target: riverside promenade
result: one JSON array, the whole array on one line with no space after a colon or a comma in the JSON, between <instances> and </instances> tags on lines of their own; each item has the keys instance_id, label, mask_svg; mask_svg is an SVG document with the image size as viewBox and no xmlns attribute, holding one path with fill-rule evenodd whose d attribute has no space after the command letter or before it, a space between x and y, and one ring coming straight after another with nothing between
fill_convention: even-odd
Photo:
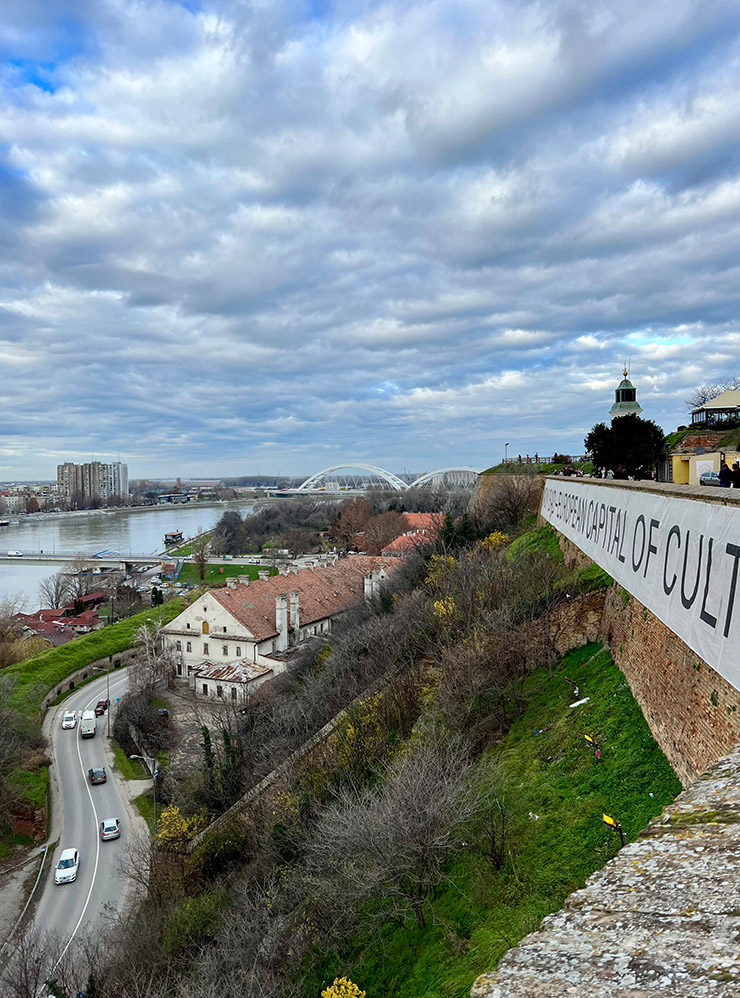
<instances>
[{"instance_id":1,"label":"riverside promenade","mask_svg":"<svg viewBox=\"0 0 740 998\"><path fill-rule=\"evenodd\" d=\"M526 937L503 957L495 971L477 978L470 998L566 998L586 995L593 998L736 998L740 993L740 745L677 797L650 826L565 901L564 909L545 918L539 930Z\"/></svg>"}]
</instances>

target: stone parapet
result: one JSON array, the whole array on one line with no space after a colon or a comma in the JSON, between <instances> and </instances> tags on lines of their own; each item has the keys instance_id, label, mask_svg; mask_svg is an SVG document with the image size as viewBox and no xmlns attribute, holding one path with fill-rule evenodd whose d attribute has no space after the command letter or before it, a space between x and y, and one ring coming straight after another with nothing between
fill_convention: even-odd
<instances>
[{"instance_id":1,"label":"stone parapet","mask_svg":"<svg viewBox=\"0 0 740 998\"><path fill-rule=\"evenodd\" d=\"M503 957L496 970L476 979L470 998L565 998L572 995L588 995L594 998L734 998L740 993L740 883L734 873L740 862L740 750L735 749L675 800L643 833L568 898L562 910L546 918L538 931L526 937Z\"/></svg>"}]
</instances>

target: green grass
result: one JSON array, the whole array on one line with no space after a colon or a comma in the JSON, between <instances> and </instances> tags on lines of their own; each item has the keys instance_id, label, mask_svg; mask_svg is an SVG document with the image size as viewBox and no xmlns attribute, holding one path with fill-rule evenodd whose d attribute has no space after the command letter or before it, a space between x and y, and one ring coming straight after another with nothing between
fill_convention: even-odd
<instances>
[{"instance_id":1,"label":"green grass","mask_svg":"<svg viewBox=\"0 0 740 998\"><path fill-rule=\"evenodd\" d=\"M595 562L578 571L578 577L584 590L588 592L608 587L613 584L613 578Z\"/></svg>"},{"instance_id":2,"label":"green grass","mask_svg":"<svg viewBox=\"0 0 740 998\"><path fill-rule=\"evenodd\" d=\"M44 652L32 658L3 670L3 675L12 681L13 686L9 699L10 705L28 717L37 717L41 700L48 692L74 672L97 660L116 655L131 647L136 630L149 620L166 623L182 612L185 606L184 599L178 598L157 607L151 607L131 617L110 626L75 639L67 644Z\"/></svg>"},{"instance_id":3,"label":"green grass","mask_svg":"<svg viewBox=\"0 0 740 998\"><path fill-rule=\"evenodd\" d=\"M110 743L114 756L117 769L126 780L140 780L151 779L150 775L143 762L139 760L133 760L128 757L117 741L111 739Z\"/></svg>"},{"instance_id":4,"label":"green grass","mask_svg":"<svg viewBox=\"0 0 740 998\"><path fill-rule=\"evenodd\" d=\"M531 461L529 464L507 463L506 466L502 463L485 470L480 474L536 474L551 475L563 470L567 465L560 463L543 463L535 464ZM571 465L576 469L582 470L584 474L590 474L594 468L592 462L576 462Z\"/></svg>"},{"instance_id":5,"label":"green grass","mask_svg":"<svg viewBox=\"0 0 740 998\"><path fill-rule=\"evenodd\" d=\"M507 549L507 558L515 562L535 551L548 553L557 563L563 562L563 555L555 532L549 524L544 524L540 527L527 530L514 540Z\"/></svg>"},{"instance_id":6,"label":"green grass","mask_svg":"<svg viewBox=\"0 0 740 998\"><path fill-rule=\"evenodd\" d=\"M252 581L257 579L259 571L268 570L270 575L278 574L277 568L260 565L244 565L227 562L221 565L209 564L206 567L205 584L214 586L224 582L228 578L246 575ZM190 585L199 584L201 581L195 565L191 564L185 564L178 578L178 583Z\"/></svg>"},{"instance_id":7,"label":"green grass","mask_svg":"<svg viewBox=\"0 0 740 998\"><path fill-rule=\"evenodd\" d=\"M133 802L140 814L146 822L152 835L154 831L154 809L151 791L150 790L134 798ZM157 818L159 821L163 807L158 800L157 805Z\"/></svg>"},{"instance_id":8,"label":"green grass","mask_svg":"<svg viewBox=\"0 0 740 998\"><path fill-rule=\"evenodd\" d=\"M590 645L571 653L549 673L545 668L534 673L523 686L528 706L504 738L479 760L476 778L502 793L508 815L507 862L498 872L472 849L448 865L452 885L439 892L428 927L421 929L409 918L402 926L386 923L369 938L357 939L340 954L325 954L320 964L309 971L301 994L312 998L336 976L347 975L372 998L467 998L475 976L493 969L503 954L526 934L536 929L544 915L560 908L566 897L619 850L619 837L602 824L603 811L620 821L630 841L682 788L652 736L622 674L605 651ZM564 677L574 680L589 703L570 711L571 690ZM587 733L597 740L603 754L598 764L584 738Z\"/></svg>"},{"instance_id":9,"label":"green grass","mask_svg":"<svg viewBox=\"0 0 740 998\"><path fill-rule=\"evenodd\" d=\"M9 787L20 797L32 804L38 810L46 804L49 782L48 766L42 766L34 770L16 769L11 772L8 778Z\"/></svg>"}]
</instances>

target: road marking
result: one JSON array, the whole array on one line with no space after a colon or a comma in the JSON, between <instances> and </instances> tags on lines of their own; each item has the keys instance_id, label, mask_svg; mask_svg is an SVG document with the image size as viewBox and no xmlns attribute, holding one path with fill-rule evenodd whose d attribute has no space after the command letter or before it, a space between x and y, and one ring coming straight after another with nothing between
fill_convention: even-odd
<instances>
[{"instance_id":1,"label":"road marking","mask_svg":"<svg viewBox=\"0 0 740 998\"><path fill-rule=\"evenodd\" d=\"M96 846L96 854L91 883L84 905L77 923L59 958L52 969L52 974L64 957L79 929L90 901L95 884L95 878L98 870L100 851L100 839L98 829L99 820L89 784L85 772L80 749L81 739L77 737L77 751L80 768L83 777L95 820ZM94 697L88 703L84 709L89 709ZM110 710L110 703L106 709Z\"/></svg>"}]
</instances>

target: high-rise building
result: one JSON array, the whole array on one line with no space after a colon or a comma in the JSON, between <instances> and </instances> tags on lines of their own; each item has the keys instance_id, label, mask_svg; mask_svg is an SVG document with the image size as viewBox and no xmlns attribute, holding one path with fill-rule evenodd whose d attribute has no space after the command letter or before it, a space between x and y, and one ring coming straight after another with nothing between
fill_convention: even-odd
<instances>
[{"instance_id":1,"label":"high-rise building","mask_svg":"<svg viewBox=\"0 0 740 998\"><path fill-rule=\"evenodd\" d=\"M68 462L57 466L57 489L60 496L67 499L72 505L85 506L95 499L104 502L112 497L125 497L128 493L128 474L127 465L117 462L107 464L97 461L79 465Z\"/></svg>"}]
</instances>

